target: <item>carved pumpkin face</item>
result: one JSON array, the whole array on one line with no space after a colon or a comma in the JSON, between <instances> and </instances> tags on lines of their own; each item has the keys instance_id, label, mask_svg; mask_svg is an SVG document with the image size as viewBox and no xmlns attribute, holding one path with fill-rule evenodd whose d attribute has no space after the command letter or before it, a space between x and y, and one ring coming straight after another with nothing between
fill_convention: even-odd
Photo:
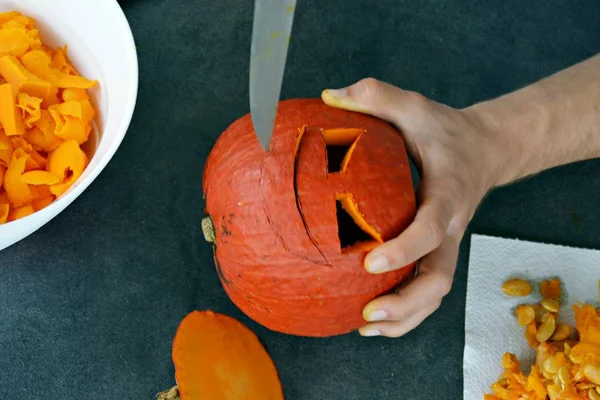
<instances>
[{"instance_id":1,"label":"carved pumpkin face","mask_svg":"<svg viewBox=\"0 0 600 400\"><path fill-rule=\"evenodd\" d=\"M245 313L259 323L275 331L302 336L329 336L350 332L365 324L361 310L369 301L395 287L413 271L413 263L400 270L374 276L363 269L365 253L379 243L397 236L412 222L416 211L415 199L409 164L402 137L391 125L373 117L331 108L316 99L297 99L280 102L270 152L264 152L255 136L249 114L232 124L219 138L206 163L203 181L206 209L214 230L215 260L221 281L231 300Z\"/></svg>"}]
</instances>

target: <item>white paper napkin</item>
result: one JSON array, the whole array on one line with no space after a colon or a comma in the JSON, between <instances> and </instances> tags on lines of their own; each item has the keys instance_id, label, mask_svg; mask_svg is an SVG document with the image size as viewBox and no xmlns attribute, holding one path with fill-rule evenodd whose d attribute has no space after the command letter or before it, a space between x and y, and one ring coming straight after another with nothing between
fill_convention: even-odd
<instances>
[{"instance_id":1,"label":"white paper napkin","mask_svg":"<svg viewBox=\"0 0 600 400\"><path fill-rule=\"evenodd\" d=\"M578 302L584 302L597 305L598 293L598 280L600 276L600 251L478 235L473 235L471 241L466 306L464 362L464 400L483 400L484 393L490 393L490 386L498 377L501 372L500 359L505 352L514 353L522 363L524 372L530 372L526 366L531 365L535 357L535 353L528 345L524 336L524 328L518 325L514 315L515 307L522 303L540 301L539 284L542 280L557 277L561 279L563 286L564 303L558 319L574 325L574 319L571 305ZM503 281L515 277L525 278L533 284L533 291L530 296L519 298L509 297L502 292L501 288Z\"/></svg>"}]
</instances>

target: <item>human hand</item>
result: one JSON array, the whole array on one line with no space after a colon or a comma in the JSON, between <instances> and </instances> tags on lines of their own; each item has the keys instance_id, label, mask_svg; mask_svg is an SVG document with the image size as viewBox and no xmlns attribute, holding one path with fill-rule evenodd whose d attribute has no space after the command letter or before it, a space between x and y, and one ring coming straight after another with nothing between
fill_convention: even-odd
<instances>
[{"instance_id":1,"label":"human hand","mask_svg":"<svg viewBox=\"0 0 600 400\"><path fill-rule=\"evenodd\" d=\"M479 116L470 110L457 110L432 101L417 93L406 91L382 82L368 78L342 90L324 90L322 100L330 106L365 113L389 121L401 131L410 155L420 169L419 206L414 222L399 236L380 245L368 254L365 261L365 268L372 273L382 273L403 267L419 259L419 274L415 279L400 289L371 301L363 310L364 317L369 323L358 331L365 336L399 337L416 327L439 307L444 296L448 294L452 285L460 243L467 226L481 200L495 183L499 163L497 138L487 129Z\"/></svg>"}]
</instances>

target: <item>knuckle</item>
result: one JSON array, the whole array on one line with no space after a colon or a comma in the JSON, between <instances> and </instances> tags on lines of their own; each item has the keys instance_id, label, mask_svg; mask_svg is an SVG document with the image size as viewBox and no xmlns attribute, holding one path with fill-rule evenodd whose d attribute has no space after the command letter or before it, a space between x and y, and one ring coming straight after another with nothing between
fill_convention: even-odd
<instances>
[{"instance_id":1,"label":"knuckle","mask_svg":"<svg viewBox=\"0 0 600 400\"><path fill-rule=\"evenodd\" d=\"M360 80L359 83L361 85L366 89L378 89L380 86L381 82L378 80L372 77L368 77Z\"/></svg>"},{"instance_id":2,"label":"knuckle","mask_svg":"<svg viewBox=\"0 0 600 400\"><path fill-rule=\"evenodd\" d=\"M428 108L430 104L430 100L425 96L417 92L413 91L406 91L405 96L407 103L412 105L416 110L423 110Z\"/></svg>"},{"instance_id":3,"label":"knuckle","mask_svg":"<svg viewBox=\"0 0 600 400\"><path fill-rule=\"evenodd\" d=\"M399 241L395 241L391 247L389 256L390 262L390 267L395 269L403 267L411 262L410 258L411 256L408 251Z\"/></svg>"},{"instance_id":4,"label":"knuckle","mask_svg":"<svg viewBox=\"0 0 600 400\"><path fill-rule=\"evenodd\" d=\"M361 97L363 101L364 101L370 104L376 104L380 96L382 88L381 82L374 78L369 77L361 80L357 83L357 95Z\"/></svg>"},{"instance_id":5,"label":"knuckle","mask_svg":"<svg viewBox=\"0 0 600 400\"><path fill-rule=\"evenodd\" d=\"M437 279L438 293L440 294L439 299L440 305L441 303L441 298L442 298L449 294L452 288L453 281L452 277L445 275L439 275Z\"/></svg>"},{"instance_id":6,"label":"knuckle","mask_svg":"<svg viewBox=\"0 0 600 400\"><path fill-rule=\"evenodd\" d=\"M389 307L390 313L390 319L394 321L403 321L407 319L411 316L411 314L410 310L406 307L402 307L398 298L392 305L391 303Z\"/></svg>"},{"instance_id":7,"label":"knuckle","mask_svg":"<svg viewBox=\"0 0 600 400\"><path fill-rule=\"evenodd\" d=\"M430 240L431 246L433 248L437 248L441 244L444 239L445 235L445 229L441 223L436 219L435 219L428 222L427 226L427 230L428 236Z\"/></svg>"},{"instance_id":8,"label":"knuckle","mask_svg":"<svg viewBox=\"0 0 600 400\"><path fill-rule=\"evenodd\" d=\"M397 338L402 336L407 333L407 329L404 325L404 324L399 323L395 323L387 328L383 333L386 336L392 338Z\"/></svg>"}]
</instances>

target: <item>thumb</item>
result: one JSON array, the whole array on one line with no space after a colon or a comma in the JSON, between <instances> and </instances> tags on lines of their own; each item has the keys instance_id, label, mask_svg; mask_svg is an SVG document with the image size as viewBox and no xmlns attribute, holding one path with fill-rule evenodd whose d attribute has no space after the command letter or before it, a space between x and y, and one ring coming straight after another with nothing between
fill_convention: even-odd
<instances>
[{"instance_id":1,"label":"thumb","mask_svg":"<svg viewBox=\"0 0 600 400\"><path fill-rule=\"evenodd\" d=\"M378 80L371 78L365 78L348 87L340 89L327 89L323 91L321 96L323 101L329 106L371 115L383 119L401 126L406 124L414 113L414 111L421 110L428 101L425 97L415 92L407 91Z\"/></svg>"}]
</instances>

